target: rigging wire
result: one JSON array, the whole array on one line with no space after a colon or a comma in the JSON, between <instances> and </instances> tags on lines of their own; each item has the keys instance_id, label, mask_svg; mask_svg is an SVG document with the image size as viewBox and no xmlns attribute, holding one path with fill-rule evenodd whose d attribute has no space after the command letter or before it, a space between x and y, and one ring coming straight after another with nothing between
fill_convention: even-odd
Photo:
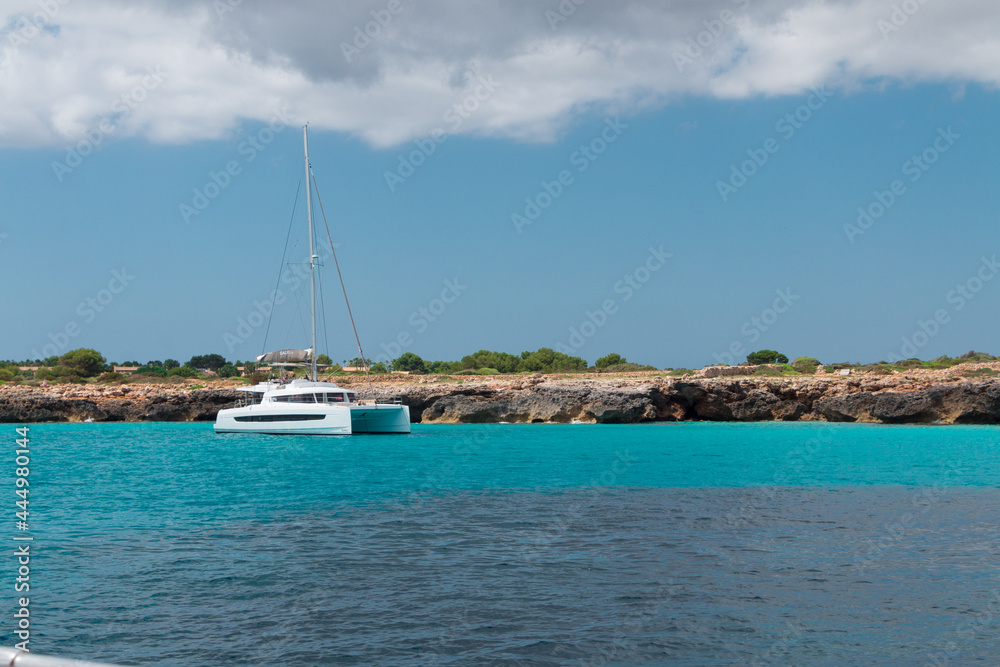
<instances>
[{"instance_id":1,"label":"rigging wire","mask_svg":"<svg viewBox=\"0 0 1000 667\"><path fill-rule=\"evenodd\" d=\"M328 224L323 207L317 183L310 164L309 171L309 176L311 176L320 208L338 275L342 289L347 309L352 326L368 385L374 397L374 390L371 382L367 360L363 352L362 348L345 287Z\"/></svg>"},{"instance_id":2,"label":"rigging wire","mask_svg":"<svg viewBox=\"0 0 1000 667\"><path fill-rule=\"evenodd\" d=\"M308 330L303 320L303 298L306 298L300 289L294 290L295 298L295 310L296 318L290 319L288 328L282 343L285 347L289 346L289 342L292 330L296 323L300 325L301 331L298 336L299 341L309 337Z\"/></svg>"},{"instance_id":3,"label":"rigging wire","mask_svg":"<svg viewBox=\"0 0 1000 667\"><path fill-rule=\"evenodd\" d=\"M295 198L293 202L293 208L290 220L284 248L275 289L272 294L272 301L267 323L261 354L265 354L269 331L274 312L274 308L282 273L283 273L288 246L298 198L302 183L299 178Z\"/></svg>"},{"instance_id":4,"label":"rigging wire","mask_svg":"<svg viewBox=\"0 0 1000 667\"><path fill-rule=\"evenodd\" d=\"M320 269L318 282L320 295L320 304L321 316L320 321L322 325L323 333L323 337L326 353L329 355L330 350L327 324L325 314L325 299L323 291L322 271ZM321 263L318 267L322 268Z\"/></svg>"}]
</instances>

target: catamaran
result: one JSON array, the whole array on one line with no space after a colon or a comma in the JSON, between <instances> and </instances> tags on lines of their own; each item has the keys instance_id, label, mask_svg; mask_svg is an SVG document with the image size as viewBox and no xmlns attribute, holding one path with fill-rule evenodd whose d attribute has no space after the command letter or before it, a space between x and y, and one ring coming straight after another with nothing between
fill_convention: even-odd
<instances>
[{"instance_id":1,"label":"catamaran","mask_svg":"<svg viewBox=\"0 0 1000 667\"><path fill-rule=\"evenodd\" d=\"M398 400L387 402L359 399L357 391L340 387L335 382L317 381L316 332L316 289L315 270L320 257L315 253L310 182L312 172L309 159L307 127L303 127L305 157L307 214L309 231L312 348L305 350L292 349L272 352L257 357L257 361L279 367L310 365L310 379L293 379L287 383L280 380L268 380L249 387L238 388L246 394L235 407L219 410L214 427L215 433L249 433L315 435L346 435L364 433L411 433L409 408Z\"/></svg>"}]
</instances>

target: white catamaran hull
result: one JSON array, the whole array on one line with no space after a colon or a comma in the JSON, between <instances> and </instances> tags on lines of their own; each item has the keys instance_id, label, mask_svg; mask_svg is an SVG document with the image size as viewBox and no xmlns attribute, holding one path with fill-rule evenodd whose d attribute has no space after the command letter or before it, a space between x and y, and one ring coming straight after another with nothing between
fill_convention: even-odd
<instances>
[{"instance_id":1,"label":"white catamaran hull","mask_svg":"<svg viewBox=\"0 0 1000 667\"><path fill-rule=\"evenodd\" d=\"M309 435L347 435L365 433L411 433L408 406L388 404L372 405L297 405L291 409L285 404L279 408L260 404L220 410L214 427L215 433L247 433Z\"/></svg>"}]
</instances>

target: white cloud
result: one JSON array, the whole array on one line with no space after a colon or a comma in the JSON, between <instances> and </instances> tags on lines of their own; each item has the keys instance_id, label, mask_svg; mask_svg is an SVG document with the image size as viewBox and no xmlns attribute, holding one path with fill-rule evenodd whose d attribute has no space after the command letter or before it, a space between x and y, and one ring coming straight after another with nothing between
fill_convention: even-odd
<instances>
[{"instance_id":1,"label":"white cloud","mask_svg":"<svg viewBox=\"0 0 1000 667\"><path fill-rule=\"evenodd\" d=\"M1000 82L1000 18L992 0L907 0L893 4L878 0L792 0L632 1L588 0L563 21L552 22L560 1L484 0L456 3L443 0L400 0L400 13L391 0L330 3L312 0L262 6L249 0L151 0L127 3L117 0L12 0L0 22L0 94L6 105L0 120L0 146L70 145L103 120L116 123L117 136L141 136L156 142L184 142L228 136L246 119L267 121L283 106L315 127L356 134L376 146L390 146L436 130L539 141L550 140L576 116L589 110L624 112L689 94L734 99L750 96L796 94L817 85L854 88L884 79L996 85ZM143 85L150 67L160 67L166 77L124 114L114 103ZM458 117L447 111L464 100L476 110ZM473 71L500 84L487 95ZM368 43L352 41L367 28L375 34ZM485 99L469 101L477 89ZM356 48L345 56L343 44Z\"/></svg>"}]
</instances>

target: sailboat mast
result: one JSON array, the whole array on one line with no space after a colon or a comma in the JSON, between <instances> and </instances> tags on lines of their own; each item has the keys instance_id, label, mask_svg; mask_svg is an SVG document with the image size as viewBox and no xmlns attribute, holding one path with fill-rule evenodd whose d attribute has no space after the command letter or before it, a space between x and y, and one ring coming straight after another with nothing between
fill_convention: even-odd
<instances>
[{"instance_id":1,"label":"sailboat mast","mask_svg":"<svg viewBox=\"0 0 1000 667\"><path fill-rule=\"evenodd\" d=\"M310 171L310 165L308 151L307 124L303 129L305 164L305 176L307 187L307 208L310 260L309 265L310 269L311 311L311 381L317 381L316 318L316 299L315 268L318 258L314 250L314 242L313 219L311 204Z\"/></svg>"}]
</instances>

